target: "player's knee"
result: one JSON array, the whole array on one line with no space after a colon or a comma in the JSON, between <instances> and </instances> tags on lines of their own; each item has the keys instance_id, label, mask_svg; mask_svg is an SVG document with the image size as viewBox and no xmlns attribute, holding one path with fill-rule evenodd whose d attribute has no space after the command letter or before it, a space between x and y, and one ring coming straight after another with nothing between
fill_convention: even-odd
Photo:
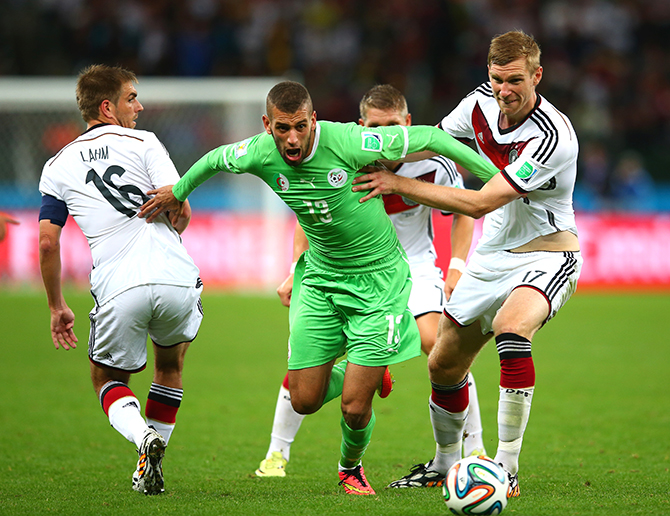
<instances>
[{"instance_id":1,"label":"player's knee","mask_svg":"<svg viewBox=\"0 0 670 516\"><path fill-rule=\"evenodd\" d=\"M469 364L464 360L459 360L459 356L455 354L431 353L428 358L428 364L429 376L432 380L442 384L449 385L453 383L457 383L462 379L469 368Z\"/></svg>"},{"instance_id":2,"label":"player's knee","mask_svg":"<svg viewBox=\"0 0 670 516\"><path fill-rule=\"evenodd\" d=\"M359 429L364 428L369 420L371 407L360 403L347 403L349 404L342 403L342 414L347 425L352 429Z\"/></svg>"},{"instance_id":3,"label":"player's knee","mask_svg":"<svg viewBox=\"0 0 670 516\"><path fill-rule=\"evenodd\" d=\"M511 334L522 335L530 339L535 332L537 329L530 327L533 326L522 322L517 322L505 320L493 320L492 327L493 332L495 335L506 334Z\"/></svg>"},{"instance_id":4,"label":"player's knee","mask_svg":"<svg viewBox=\"0 0 670 516\"><path fill-rule=\"evenodd\" d=\"M294 410L299 414L305 415L312 414L318 411L322 404L322 400L318 400L311 396L303 396L300 394L291 392L291 403Z\"/></svg>"}]
</instances>

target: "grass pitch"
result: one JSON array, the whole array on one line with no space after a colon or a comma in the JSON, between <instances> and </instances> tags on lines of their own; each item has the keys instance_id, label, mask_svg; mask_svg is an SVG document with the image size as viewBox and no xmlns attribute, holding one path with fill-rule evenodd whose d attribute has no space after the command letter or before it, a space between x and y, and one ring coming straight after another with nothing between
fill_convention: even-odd
<instances>
[{"instance_id":1,"label":"grass pitch","mask_svg":"<svg viewBox=\"0 0 670 516\"><path fill-rule=\"evenodd\" d=\"M0 398L0 514L88 514L114 515L161 514L312 515L317 514L438 515L447 513L439 490L384 490L384 486L405 473L411 465L431 459L434 447L427 406L429 390L424 356L393 368L396 389L387 400L374 400L378 422L364 462L368 478L378 494L372 497L347 497L337 483L336 465L339 455L339 408L336 402L306 418L294 444L285 479L258 479L252 474L266 452L277 393L286 368L287 312L274 297L209 294L204 296L205 318L201 332L187 354L184 399L165 460L166 494L148 498L131 490L131 477L137 458L134 447L110 427L89 384L87 352L88 317L92 301L87 293L69 292L67 298L77 317L78 350L54 351L48 331L49 313L42 292L0 292L2 387ZM521 498L511 500L504 514L537 516L574 515L670 514L670 394L668 383L670 348L663 321L670 311L670 294L577 294L533 340L537 377L535 399L521 457ZM495 454L498 363L494 345L488 345L474 366L483 417L485 443L490 454ZM130 385L143 403L151 381L150 370L134 376Z\"/></svg>"}]
</instances>

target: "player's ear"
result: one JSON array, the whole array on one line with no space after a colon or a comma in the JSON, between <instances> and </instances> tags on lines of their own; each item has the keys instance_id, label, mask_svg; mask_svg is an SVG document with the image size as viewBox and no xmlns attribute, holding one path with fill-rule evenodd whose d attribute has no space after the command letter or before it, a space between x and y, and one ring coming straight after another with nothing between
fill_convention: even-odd
<instances>
[{"instance_id":1,"label":"player's ear","mask_svg":"<svg viewBox=\"0 0 670 516\"><path fill-rule=\"evenodd\" d=\"M537 70L535 72L533 76L533 86L537 86L541 80L542 78L543 73L543 69L540 65Z\"/></svg>"},{"instance_id":2,"label":"player's ear","mask_svg":"<svg viewBox=\"0 0 670 516\"><path fill-rule=\"evenodd\" d=\"M268 134L272 134L271 125L271 121L267 115L262 115L262 119L263 123L265 129Z\"/></svg>"},{"instance_id":3,"label":"player's ear","mask_svg":"<svg viewBox=\"0 0 670 516\"><path fill-rule=\"evenodd\" d=\"M101 102L101 103L99 107L99 111L100 115L104 118L114 118L114 114L112 111L112 107L113 105L111 101L107 99L106 99Z\"/></svg>"},{"instance_id":4,"label":"player's ear","mask_svg":"<svg viewBox=\"0 0 670 516\"><path fill-rule=\"evenodd\" d=\"M404 124L407 126L411 126L411 113L408 113L405 120L406 123Z\"/></svg>"},{"instance_id":5,"label":"player's ear","mask_svg":"<svg viewBox=\"0 0 670 516\"><path fill-rule=\"evenodd\" d=\"M365 126L365 124L362 118L359 118L358 123L358 125L363 126Z\"/></svg>"}]
</instances>

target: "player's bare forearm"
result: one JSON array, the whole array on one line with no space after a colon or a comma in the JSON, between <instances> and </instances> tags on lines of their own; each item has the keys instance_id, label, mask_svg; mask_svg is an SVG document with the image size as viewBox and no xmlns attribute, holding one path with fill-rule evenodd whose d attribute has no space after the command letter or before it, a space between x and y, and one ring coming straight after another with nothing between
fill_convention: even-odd
<instances>
[{"instance_id":1,"label":"player's bare forearm","mask_svg":"<svg viewBox=\"0 0 670 516\"><path fill-rule=\"evenodd\" d=\"M173 213L169 211L168 215L173 226L179 234L182 234L188 226L191 220L192 212L190 205L188 201L184 201L181 213L178 217L175 217Z\"/></svg>"},{"instance_id":2,"label":"player's bare forearm","mask_svg":"<svg viewBox=\"0 0 670 516\"><path fill-rule=\"evenodd\" d=\"M60 236L61 228L47 220L40 220L39 249L40 269L47 296L49 308L51 313L51 320L50 324L52 340L57 350L61 346L66 350L76 347L77 338L73 331L74 321L74 314L67 305L62 293L61 280Z\"/></svg>"},{"instance_id":3,"label":"player's bare forearm","mask_svg":"<svg viewBox=\"0 0 670 516\"><path fill-rule=\"evenodd\" d=\"M357 177L353 180L353 191L371 191L359 201L364 202L378 195L397 193L418 203L438 209L466 215L477 219L521 196L505 181L501 174L497 174L480 191L438 185L404 177L381 171Z\"/></svg>"},{"instance_id":4,"label":"player's bare forearm","mask_svg":"<svg viewBox=\"0 0 670 516\"><path fill-rule=\"evenodd\" d=\"M461 279L462 273L455 269L448 269L445 280L444 290L447 300L449 299L457 283Z\"/></svg>"},{"instance_id":5,"label":"player's bare forearm","mask_svg":"<svg viewBox=\"0 0 670 516\"><path fill-rule=\"evenodd\" d=\"M297 221L294 232L293 253L293 262L290 273L287 277L277 289L277 293L283 306L289 307L292 294L293 283L295 266L302 253L308 249L309 245L306 235L300 224Z\"/></svg>"},{"instance_id":6,"label":"player's bare forearm","mask_svg":"<svg viewBox=\"0 0 670 516\"><path fill-rule=\"evenodd\" d=\"M457 283L461 278L472 240L474 228L474 219L465 215L454 213L451 232L451 257L452 259L446 272L444 291L446 295L447 299L449 299Z\"/></svg>"},{"instance_id":7,"label":"player's bare forearm","mask_svg":"<svg viewBox=\"0 0 670 516\"><path fill-rule=\"evenodd\" d=\"M309 243L306 235L304 231L299 222L296 222L296 226L294 231L293 254L293 261L297 262L300 257L309 247Z\"/></svg>"},{"instance_id":8,"label":"player's bare forearm","mask_svg":"<svg viewBox=\"0 0 670 516\"><path fill-rule=\"evenodd\" d=\"M379 195L399 194L421 204L446 211L462 213L472 211L475 199L468 199L467 191L438 185L396 175L388 172L381 171L360 176L354 179L353 191L371 191L359 201L364 202ZM461 199L456 198L456 192L467 194Z\"/></svg>"},{"instance_id":9,"label":"player's bare forearm","mask_svg":"<svg viewBox=\"0 0 670 516\"><path fill-rule=\"evenodd\" d=\"M146 218L147 222L152 222L161 214L170 210L170 217L173 224L181 216L181 212L183 208L183 203L176 198L172 190L174 185L168 185L147 192L147 195L154 196L143 204L138 215L141 218Z\"/></svg>"},{"instance_id":10,"label":"player's bare forearm","mask_svg":"<svg viewBox=\"0 0 670 516\"><path fill-rule=\"evenodd\" d=\"M420 151L422 152L417 152L409 154L401 161L406 162L416 162L426 160L439 155L435 152L431 151Z\"/></svg>"},{"instance_id":11,"label":"player's bare forearm","mask_svg":"<svg viewBox=\"0 0 670 516\"><path fill-rule=\"evenodd\" d=\"M451 232L451 256L454 257L459 258L465 261L468 255L472 242L472 238L474 230L474 219L468 216L456 213L454 213Z\"/></svg>"}]
</instances>

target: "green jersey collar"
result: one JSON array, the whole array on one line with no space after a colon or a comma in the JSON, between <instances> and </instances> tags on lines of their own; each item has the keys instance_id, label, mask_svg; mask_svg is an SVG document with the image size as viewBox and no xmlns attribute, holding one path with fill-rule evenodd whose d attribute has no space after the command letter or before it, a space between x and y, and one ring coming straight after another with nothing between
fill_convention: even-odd
<instances>
[{"instance_id":1,"label":"green jersey collar","mask_svg":"<svg viewBox=\"0 0 670 516\"><path fill-rule=\"evenodd\" d=\"M321 122L317 121L316 126L314 140L310 154L304 159L303 163L309 162L314 156L319 143L321 128L320 123Z\"/></svg>"}]
</instances>

